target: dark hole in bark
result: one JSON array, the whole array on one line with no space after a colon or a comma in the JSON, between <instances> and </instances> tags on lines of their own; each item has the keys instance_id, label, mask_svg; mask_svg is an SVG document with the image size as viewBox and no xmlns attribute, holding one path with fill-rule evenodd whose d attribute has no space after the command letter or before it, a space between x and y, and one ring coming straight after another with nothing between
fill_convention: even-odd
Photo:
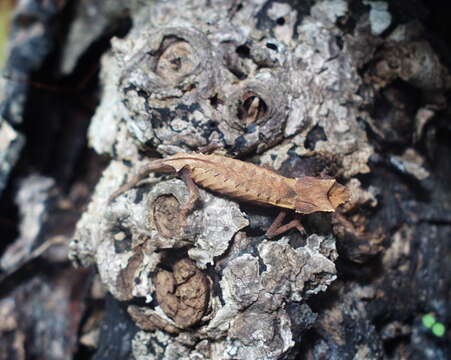
<instances>
[{"instance_id":1,"label":"dark hole in bark","mask_svg":"<svg viewBox=\"0 0 451 360\"><path fill-rule=\"evenodd\" d=\"M8 185L5 189L2 195L2 201L0 204L0 232L2 235L2 241L0 244L0 250L2 254L5 248L11 243L19 236L19 230L18 226L19 222L19 211L14 199L15 195L14 188L14 184L10 181Z\"/></svg>"},{"instance_id":2,"label":"dark hole in bark","mask_svg":"<svg viewBox=\"0 0 451 360\"><path fill-rule=\"evenodd\" d=\"M317 125L309 132L306 139L304 144L307 149L312 150L314 149L317 142L319 141L323 141L327 140L327 138L324 131L322 127Z\"/></svg>"},{"instance_id":3,"label":"dark hole in bark","mask_svg":"<svg viewBox=\"0 0 451 360\"><path fill-rule=\"evenodd\" d=\"M275 44L271 43L267 42L269 43L266 43L266 47L272 50L277 51L278 51L278 47Z\"/></svg>"},{"instance_id":4,"label":"dark hole in bark","mask_svg":"<svg viewBox=\"0 0 451 360\"><path fill-rule=\"evenodd\" d=\"M249 46L245 45L241 45L236 48L236 53L241 57L245 58L249 58L250 56L250 50Z\"/></svg>"},{"instance_id":5,"label":"dark hole in bark","mask_svg":"<svg viewBox=\"0 0 451 360\"><path fill-rule=\"evenodd\" d=\"M339 36L336 36L336 43L339 49L341 50L343 49L344 43L343 38Z\"/></svg>"},{"instance_id":6,"label":"dark hole in bark","mask_svg":"<svg viewBox=\"0 0 451 360\"><path fill-rule=\"evenodd\" d=\"M158 271L156 271L154 275L156 275L159 270L164 270L172 272L172 269L175 263L184 258L188 258L188 253L189 247L180 247L182 248L161 249L157 252L161 252L162 257L160 262L158 265ZM171 195L167 195L168 197Z\"/></svg>"},{"instance_id":7,"label":"dark hole in bark","mask_svg":"<svg viewBox=\"0 0 451 360\"><path fill-rule=\"evenodd\" d=\"M39 22L39 20L36 16L32 15L21 15L17 17L16 20L19 26L24 28L28 28L35 24Z\"/></svg>"},{"instance_id":8,"label":"dark hole in bark","mask_svg":"<svg viewBox=\"0 0 451 360\"><path fill-rule=\"evenodd\" d=\"M112 230L112 232L114 241L115 252L118 253L124 253L131 250L132 248L132 235L129 230L121 226L120 226Z\"/></svg>"},{"instance_id":9,"label":"dark hole in bark","mask_svg":"<svg viewBox=\"0 0 451 360\"><path fill-rule=\"evenodd\" d=\"M173 68L175 71L179 71L180 70L182 61L180 57L176 57L178 58L171 59L170 62L173 66Z\"/></svg>"},{"instance_id":10,"label":"dark hole in bark","mask_svg":"<svg viewBox=\"0 0 451 360\"><path fill-rule=\"evenodd\" d=\"M215 94L215 95L209 98L210 104L210 105L216 109L219 105L220 104L222 104L222 101L219 99L218 94Z\"/></svg>"},{"instance_id":11,"label":"dark hole in bark","mask_svg":"<svg viewBox=\"0 0 451 360\"><path fill-rule=\"evenodd\" d=\"M185 92L189 92L192 91L196 89L196 84L188 84L185 88L181 89Z\"/></svg>"},{"instance_id":12,"label":"dark hole in bark","mask_svg":"<svg viewBox=\"0 0 451 360\"><path fill-rule=\"evenodd\" d=\"M237 117L247 126L251 124L256 122L266 114L267 110L267 106L265 102L257 95L254 93L250 92L245 94L238 108Z\"/></svg>"},{"instance_id":13,"label":"dark hole in bark","mask_svg":"<svg viewBox=\"0 0 451 360\"><path fill-rule=\"evenodd\" d=\"M409 335L400 335L385 341L384 342L383 344L386 355L391 357L396 354L396 352L397 348L404 345L409 343L410 337Z\"/></svg>"},{"instance_id":14,"label":"dark hole in bark","mask_svg":"<svg viewBox=\"0 0 451 360\"><path fill-rule=\"evenodd\" d=\"M284 17L280 17L276 19L276 21L277 25L281 26L285 24L285 20Z\"/></svg>"},{"instance_id":15,"label":"dark hole in bark","mask_svg":"<svg viewBox=\"0 0 451 360\"><path fill-rule=\"evenodd\" d=\"M148 97L148 95L146 91L142 90L138 90L138 94L139 96L144 98L147 99Z\"/></svg>"},{"instance_id":16,"label":"dark hole in bark","mask_svg":"<svg viewBox=\"0 0 451 360\"><path fill-rule=\"evenodd\" d=\"M235 75L239 80L243 80L247 78L247 75L244 73L236 69L231 68L229 69L231 73Z\"/></svg>"}]
</instances>

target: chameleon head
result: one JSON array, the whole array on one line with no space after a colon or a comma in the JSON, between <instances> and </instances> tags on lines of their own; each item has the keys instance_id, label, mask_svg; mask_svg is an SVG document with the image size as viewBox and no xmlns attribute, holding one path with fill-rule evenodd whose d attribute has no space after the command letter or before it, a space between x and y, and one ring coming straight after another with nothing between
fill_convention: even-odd
<instances>
[{"instance_id":1,"label":"chameleon head","mask_svg":"<svg viewBox=\"0 0 451 360\"><path fill-rule=\"evenodd\" d=\"M345 186L340 184L336 182L335 181L333 185L330 189L328 193L328 197L330 202L335 210L337 207L346 202L349 200L350 196L349 190Z\"/></svg>"},{"instance_id":2,"label":"chameleon head","mask_svg":"<svg viewBox=\"0 0 451 360\"><path fill-rule=\"evenodd\" d=\"M296 179L296 192L295 209L297 213L308 214L316 212L334 212L338 206L345 202L349 199L349 193L346 187L338 183L333 179L322 179L306 176Z\"/></svg>"}]
</instances>

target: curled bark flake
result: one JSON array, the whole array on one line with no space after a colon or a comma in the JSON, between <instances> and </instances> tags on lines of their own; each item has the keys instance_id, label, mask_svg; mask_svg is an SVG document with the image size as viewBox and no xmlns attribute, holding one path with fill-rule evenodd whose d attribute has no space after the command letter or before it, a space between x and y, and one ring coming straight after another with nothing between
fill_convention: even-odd
<instances>
[{"instance_id":1,"label":"curled bark flake","mask_svg":"<svg viewBox=\"0 0 451 360\"><path fill-rule=\"evenodd\" d=\"M191 260L185 258L176 262L172 268L172 272L164 270L159 271L154 279L156 292L156 298L163 311L175 322L178 327L183 328L191 327L200 321L204 314L208 306L210 291L210 284L203 272L198 269Z\"/></svg>"},{"instance_id":2,"label":"curled bark flake","mask_svg":"<svg viewBox=\"0 0 451 360\"><path fill-rule=\"evenodd\" d=\"M379 193L373 186L365 190L358 179L352 179L347 185L351 195L349 202L344 205L341 212L333 215L332 218L333 232L340 240L341 250L342 254L351 260L360 263L381 252L386 248L385 240L387 239L387 235L382 229L368 230L368 223L371 216L363 215L365 211L366 213L374 214L379 203L377 196Z\"/></svg>"},{"instance_id":3,"label":"curled bark flake","mask_svg":"<svg viewBox=\"0 0 451 360\"><path fill-rule=\"evenodd\" d=\"M244 82L240 85L238 89L234 88L231 93L226 95L225 113L223 118L224 122L220 123L219 126L225 136L227 145L234 147L234 151L238 153L248 152L255 149L259 152L282 139L285 126L288 115L287 99L283 95L283 89L278 85L279 81L276 75L268 74L266 80L252 80Z\"/></svg>"},{"instance_id":4,"label":"curled bark flake","mask_svg":"<svg viewBox=\"0 0 451 360\"><path fill-rule=\"evenodd\" d=\"M279 302L288 297L295 301L299 301L310 296L326 289L336 278L336 270L333 261L337 256L333 237L324 238L317 235L310 235L306 241L306 246L296 249L287 244L282 241L276 242L263 241L259 246L260 255L267 268L261 275L265 291L274 295L270 302L268 299L267 307L274 307Z\"/></svg>"},{"instance_id":5,"label":"curled bark flake","mask_svg":"<svg viewBox=\"0 0 451 360\"><path fill-rule=\"evenodd\" d=\"M152 205L153 206L152 213L153 217L153 221L159 233L168 238L175 237L180 237L183 230L180 225L185 221L181 218L180 209L180 204L176 197L169 195L162 195L155 200Z\"/></svg>"},{"instance_id":6,"label":"curled bark flake","mask_svg":"<svg viewBox=\"0 0 451 360\"><path fill-rule=\"evenodd\" d=\"M351 220L340 214L336 214L332 217L333 231L340 240L341 248L342 253L349 259L358 263L363 263L372 257L380 253L385 249L387 245L385 241L388 235L383 229L378 229L374 231L368 231L366 228L367 218L361 215L355 215L351 217Z\"/></svg>"},{"instance_id":7,"label":"curled bark flake","mask_svg":"<svg viewBox=\"0 0 451 360\"><path fill-rule=\"evenodd\" d=\"M139 326L141 329L149 331L162 330L170 334L178 334L181 330L162 318L156 313L152 310L132 305L127 308L128 312L137 326Z\"/></svg>"},{"instance_id":8,"label":"curled bark flake","mask_svg":"<svg viewBox=\"0 0 451 360\"><path fill-rule=\"evenodd\" d=\"M267 108L266 103L257 95L251 92L249 92L243 96L242 102L239 107L237 116L244 124L246 128L251 124L256 123L265 115Z\"/></svg>"},{"instance_id":9,"label":"curled bark flake","mask_svg":"<svg viewBox=\"0 0 451 360\"><path fill-rule=\"evenodd\" d=\"M174 39L172 43L163 50L156 64L155 73L168 81L176 84L182 80L186 76L193 72L197 65L193 57L194 50L188 42L182 40ZM172 40L172 39L169 38L165 41Z\"/></svg>"},{"instance_id":10,"label":"curled bark flake","mask_svg":"<svg viewBox=\"0 0 451 360\"><path fill-rule=\"evenodd\" d=\"M281 310L276 314L270 314L263 312L249 310L237 315L232 322L229 334L235 343L238 359L256 360L261 359L277 359L291 347L294 345L290 328L290 320L285 311Z\"/></svg>"},{"instance_id":11,"label":"curled bark flake","mask_svg":"<svg viewBox=\"0 0 451 360\"><path fill-rule=\"evenodd\" d=\"M408 148L401 156L396 156L394 155L390 157L390 162L401 172L407 175L411 176L417 180L421 181L425 179L431 175L424 167L425 159L420 155L412 148Z\"/></svg>"},{"instance_id":12,"label":"curled bark flake","mask_svg":"<svg viewBox=\"0 0 451 360\"><path fill-rule=\"evenodd\" d=\"M127 265L124 269L120 270L116 279L116 289L122 294L123 298L122 300L129 300L133 298L133 290L135 283L136 274L139 267L140 267L143 260L143 256L142 252L136 252L128 261Z\"/></svg>"},{"instance_id":13,"label":"curled bark flake","mask_svg":"<svg viewBox=\"0 0 451 360\"><path fill-rule=\"evenodd\" d=\"M261 288L259 273L259 269L258 258L255 257L249 254L244 254L230 261L223 273L221 283L226 301L230 304L233 303L235 308L245 308L256 302Z\"/></svg>"},{"instance_id":14,"label":"curled bark flake","mask_svg":"<svg viewBox=\"0 0 451 360\"><path fill-rule=\"evenodd\" d=\"M212 65L214 57L211 51L211 45L207 37L200 31L193 28L169 27L150 34L150 39L144 42L144 47L134 50L135 52L122 73L121 86L125 95L130 88L135 89L155 98L163 99L175 96L180 98L183 94L183 90L190 88L197 88L197 91L205 91L212 87L214 80Z\"/></svg>"},{"instance_id":15,"label":"curled bark flake","mask_svg":"<svg viewBox=\"0 0 451 360\"><path fill-rule=\"evenodd\" d=\"M379 54L380 60L371 68L370 73L374 75L368 81L379 83L382 86L389 84L397 78L399 78L420 89L428 91L446 89L451 86L451 79L448 69L442 65L439 58L431 46L427 41L416 41L387 44Z\"/></svg>"}]
</instances>

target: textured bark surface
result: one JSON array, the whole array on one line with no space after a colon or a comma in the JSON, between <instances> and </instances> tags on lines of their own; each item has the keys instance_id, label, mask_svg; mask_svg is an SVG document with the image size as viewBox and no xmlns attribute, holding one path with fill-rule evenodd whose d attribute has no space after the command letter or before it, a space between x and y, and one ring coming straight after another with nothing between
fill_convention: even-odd
<instances>
[{"instance_id":1,"label":"textured bark surface","mask_svg":"<svg viewBox=\"0 0 451 360\"><path fill-rule=\"evenodd\" d=\"M117 0L73 2L28 0L20 2L15 19L7 71L12 79L4 80L0 123L0 224L5 241L0 247L1 291L0 359L62 358L125 359L445 359L451 350L446 327L450 322L451 169L449 159L451 129L449 123L449 31L439 25L444 21L439 8L419 2L347 1L215 1L191 0L122 2ZM197 150L212 144L220 147L225 155L272 168L289 177L313 176L336 179L347 187L352 198L334 214L316 213L302 218L307 234L292 231L270 240L264 236L278 209L241 202L203 189L195 207L185 219L180 211L189 198L188 188L181 180L155 174L110 202L108 197L152 159ZM70 85L75 92L34 91L28 80L54 81L58 88ZM423 315L432 315L437 323L445 325L445 335L425 323ZM79 80L94 72L100 62L100 82ZM248 175L242 186L250 189L257 181ZM269 178L264 189L272 188Z\"/></svg>"}]
</instances>

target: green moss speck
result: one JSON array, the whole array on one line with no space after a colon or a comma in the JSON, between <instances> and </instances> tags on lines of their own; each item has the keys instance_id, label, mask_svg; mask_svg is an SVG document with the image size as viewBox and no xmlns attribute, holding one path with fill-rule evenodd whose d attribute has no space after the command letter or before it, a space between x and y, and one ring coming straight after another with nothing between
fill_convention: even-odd
<instances>
[{"instance_id":1,"label":"green moss speck","mask_svg":"<svg viewBox=\"0 0 451 360\"><path fill-rule=\"evenodd\" d=\"M423 316L422 321L423 325L427 328L431 328L434 324L436 321L434 317L430 314L427 314Z\"/></svg>"},{"instance_id":2,"label":"green moss speck","mask_svg":"<svg viewBox=\"0 0 451 360\"><path fill-rule=\"evenodd\" d=\"M445 326L441 323L437 322L438 323L433 324L432 328L432 332L435 336L440 337L444 336L446 330Z\"/></svg>"}]
</instances>

